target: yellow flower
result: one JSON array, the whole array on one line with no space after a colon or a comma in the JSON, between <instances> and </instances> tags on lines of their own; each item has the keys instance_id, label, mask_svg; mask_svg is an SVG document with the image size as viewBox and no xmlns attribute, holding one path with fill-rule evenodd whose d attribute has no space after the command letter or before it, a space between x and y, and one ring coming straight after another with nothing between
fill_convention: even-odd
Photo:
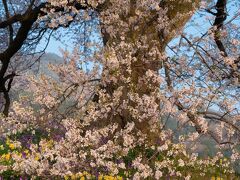
<instances>
[{"instance_id":1,"label":"yellow flower","mask_svg":"<svg viewBox=\"0 0 240 180\"><path fill-rule=\"evenodd\" d=\"M40 155L38 154L37 153L34 159L37 161L40 159Z\"/></svg>"},{"instance_id":2,"label":"yellow flower","mask_svg":"<svg viewBox=\"0 0 240 180\"><path fill-rule=\"evenodd\" d=\"M0 150L4 150L4 146L2 144L0 147Z\"/></svg>"},{"instance_id":3,"label":"yellow flower","mask_svg":"<svg viewBox=\"0 0 240 180\"><path fill-rule=\"evenodd\" d=\"M223 178L219 177L211 177L211 180L223 180Z\"/></svg>"},{"instance_id":4,"label":"yellow flower","mask_svg":"<svg viewBox=\"0 0 240 180\"><path fill-rule=\"evenodd\" d=\"M102 176L104 175L100 175L98 178L98 180L122 180L124 179L120 176L114 177L115 176L106 175Z\"/></svg>"},{"instance_id":5,"label":"yellow flower","mask_svg":"<svg viewBox=\"0 0 240 180\"><path fill-rule=\"evenodd\" d=\"M222 161L224 160L220 159L220 165L222 165Z\"/></svg>"},{"instance_id":6,"label":"yellow flower","mask_svg":"<svg viewBox=\"0 0 240 180\"><path fill-rule=\"evenodd\" d=\"M82 177L83 175L85 179L92 179L93 177L91 174L85 171L81 174Z\"/></svg>"},{"instance_id":7,"label":"yellow flower","mask_svg":"<svg viewBox=\"0 0 240 180\"><path fill-rule=\"evenodd\" d=\"M84 175L90 175L88 172L84 171L83 174Z\"/></svg>"},{"instance_id":8,"label":"yellow flower","mask_svg":"<svg viewBox=\"0 0 240 180\"><path fill-rule=\"evenodd\" d=\"M11 156L10 153L6 153L8 154L5 154L5 160L8 161L9 161Z\"/></svg>"},{"instance_id":9,"label":"yellow flower","mask_svg":"<svg viewBox=\"0 0 240 180\"><path fill-rule=\"evenodd\" d=\"M104 176L104 180L116 180L116 178L112 176Z\"/></svg>"},{"instance_id":10,"label":"yellow flower","mask_svg":"<svg viewBox=\"0 0 240 180\"><path fill-rule=\"evenodd\" d=\"M9 146L9 148L13 150L15 147L13 143L10 143Z\"/></svg>"},{"instance_id":11,"label":"yellow flower","mask_svg":"<svg viewBox=\"0 0 240 180\"><path fill-rule=\"evenodd\" d=\"M117 176L117 180L122 180L124 179L120 176Z\"/></svg>"},{"instance_id":12,"label":"yellow flower","mask_svg":"<svg viewBox=\"0 0 240 180\"><path fill-rule=\"evenodd\" d=\"M9 145L10 143L10 139L8 137L6 140L6 144Z\"/></svg>"},{"instance_id":13,"label":"yellow flower","mask_svg":"<svg viewBox=\"0 0 240 180\"><path fill-rule=\"evenodd\" d=\"M104 180L117 180L117 178L113 176L104 176Z\"/></svg>"},{"instance_id":14,"label":"yellow flower","mask_svg":"<svg viewBox=\"0 0 240 180\"><path fill-rule=\"evenodd\" d=\"M48 142L47 140L46 146L49 148L53 146L54 141L53 140L49 140Z\"/></svg>"},{"instance_id":15,"label":"yellow flower","mask_svg":"<svg viewBox=\"0 0 240 180\"><path fill-rule=\"evenodd\" d=\"M64 178L64 180L69 180L69 177L65 175Z\"/></svg>"},{"instance_id":16,"label":"yellow flower","mask_svg":"<svg viewBox=\"0 0 240 180\"><path fill-rule=\"evenodd\" d=\"M71 175L71 180L73 180L77 179L76 175Z\"/></svg>"}]
</instances>

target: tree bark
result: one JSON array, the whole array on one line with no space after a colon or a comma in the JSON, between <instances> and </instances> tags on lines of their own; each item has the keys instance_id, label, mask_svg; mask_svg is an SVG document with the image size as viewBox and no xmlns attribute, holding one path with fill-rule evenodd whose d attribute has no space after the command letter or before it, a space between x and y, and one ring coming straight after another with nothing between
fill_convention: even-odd
<instances>
[{"instance_id":1,"label":"tree bark","mask_svg":"<svg viewBox=\"0 0 240 180\"><path fill-rule=\"evenodd\" d=\"M159 16L156 11L152 11L149 18L139 18L138 22L123 33L116 22L115 30L116 32L114 37L107 33L107 29L109 25L102 24L102 34L105 46L115 49L118 44L124 39L125 44L126 43L132 44L135 50L130 59L136 59L131 62L131 73L124 72L125 67L120 65L121 72L125 77L130 79L131 85L122 81L118 78L116 83L105 83L102 85L110 96L112 96L114 91L123 86L123 93L121 101L127 100L129 92L137 94L139 97L148 96L158 93L160 90L160 82L140 82L141 78L145 76L147 71L150 70L156 73L162 68L163 60L162 56L163 56L166 46L172 38L176 36L176 33L180 31L191 16L196 6L200 2L197 0L191 2L181 2L176 0L174 1L162 1L160 5L163 9L168 9L166 15L170 23L168 27L169 31L164 31L164 29L159 30L157 29ZM132 117L130 111L126 110L117 114L112 119L116 122L123 128L128 122L134 122L137 129L147 136L147 139L150 144L154 144L159 140L160 126L156 132L152 132L152 128L148 119L141 121ZM135 17L136 13L135 9L136 5L136 1L132 0L130 4L130 9L128 14L124 16L120 16L121 21L128 23L129 19ZM161 53L153 57L149 56L149 52L154 48ZM122 57L126 52L126 48L118 50L116 57ZM137 45L147 42L148 46L146 49L141 48ZM154 99L158 105L159 110L160 108L160 102L158 98ZM109 74L109 70L107 67L103 72L103 77L105 73ZM129 105L134 107L138 106L134 102L130 102ZM110 122L102 122L103 126ZM146 42L141 40L146 37ZM109 121L108 117L105 121ZM133 27L138 25L138 28ZM112 72L112 75L116 72Z\"/></svg>"}]
</instances>

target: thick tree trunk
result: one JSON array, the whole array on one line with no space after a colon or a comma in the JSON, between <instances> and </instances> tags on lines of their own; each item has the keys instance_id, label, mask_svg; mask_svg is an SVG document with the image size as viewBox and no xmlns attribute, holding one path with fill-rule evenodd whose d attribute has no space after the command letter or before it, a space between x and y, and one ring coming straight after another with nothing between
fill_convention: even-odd
<instances>
[{"instance_id":1,"label":"thick tree trunk","mask_svg":"<svg viewBox=\"0 0 240 180\"><path fill-rule=\"evenodd\" d=\"M105 19L103 17L102 32L104 43L107 48L105 49L115 49L115 55L120 64L117 70L110 70L107 66L103 71L103 76L107 79L111 76L116 77L116 82L106 82L104 81L102 85L110 96L113 96L113 92L120 87L123 87L120 104L129 99L129 93L136 94L141 98L144 96L152 96L160 92L160 82L156 81L154 82L142 81L143 77L146 76L146 72L149 71L157 73L162 68L164 51L167 44L175 35L178 31L182 29L186 22L192 14L192 12L195 8L195 4L193 3L175 0L176 1L162 1L161 6L163 10L168 9L164 20L170 22L168 26L164 26L164 28L158 28L161 18L155 9L146 13L149 13L147 17L138 17L136 6L136 0L131 0L129 7L128 15L118 14L120 18L110 24L104 24ZM133 117L129 109L125 109L115 115L111 118L121 126L119 127L124 127L129 122L134 122L137 129L144 133L151 144L157 143L155 142L159 140L160 127L157 131L152 132L152 127L155 125L150 125L149 119L140 120ZM126 64L121 62L129 55L131 72L127 71ZM126 47L119 48L119 45L123 42L130 45L133 52L129 53ZM114 27L114 36L107 32L110 25ZM137 108L136 102L130 101L128 105ZM155 101L158 105L158 109L160 110L159 99L155 97ZM124 82L121 78L123 77L130 80L128 82ZM130 26L126 28L120 25L125 23ZM107 122L101 121L105 126L108 122L110 118L107 118ZM121 75L116 75L116 71ZM128 22L132 19L133 22ZM198 4L197 0L194 2ZM155 51L154 54L150 52ZM154 124L158 127L160 125Z\"/></svg>"}]
</instances>

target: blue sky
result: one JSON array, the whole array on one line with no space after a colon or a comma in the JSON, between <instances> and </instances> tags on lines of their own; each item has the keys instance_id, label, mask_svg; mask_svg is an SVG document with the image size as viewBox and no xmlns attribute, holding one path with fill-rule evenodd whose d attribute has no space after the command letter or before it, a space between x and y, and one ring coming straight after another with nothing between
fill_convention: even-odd
<instances>
[{"instance_id":1,"label":"blue sky","mask_svg":"<svg viewBox=\"0 0 240 180\"><path fill-rule=\"evenodd\" d=\"M208 13L205 12L201 10L198 10L193 16L185 26L184 31L186 33L189 35L191 34L194 37L200 36L204 33L211 27L211 22L212 24L213 20L208 20L208 18L214 17ZM71 34L68 33L69 34L65 37L61 38L61 41L56 40L53 38L51 38L47 48L45 52L53 53L57 53L55 54L61 55L59 48L66 49L71 51L74 47L74 42L73 44L74 37L71 37ZM228 7L228 18L226 21L230 20L238 11L240 14L240 4L239 0L229 0ZM174 45L179 42L179 37L174 38L169 44L170 46ZM62 34L67 33L69 30L62 28L58 31ZM39 46L39 49L43 48L45 45L44 41L42 41ZM238 22L240 25L240 17L235 20L236 25ZM168 54L170 55L172 54L170 50L166 49Z\"/></svg>"}]
</instances>

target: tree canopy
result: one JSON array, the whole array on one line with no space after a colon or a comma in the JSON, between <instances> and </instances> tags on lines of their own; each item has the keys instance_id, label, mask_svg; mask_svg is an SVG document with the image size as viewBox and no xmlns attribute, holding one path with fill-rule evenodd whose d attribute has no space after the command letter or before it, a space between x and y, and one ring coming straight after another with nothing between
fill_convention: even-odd
<instances>
[{"instance_id":1,"label":"tree canopy","mask_svg":"<svg viewBox=\"0 0 240 180\"><path fill-rule=\"evenodd\" d=\"M240 3L236 0L201 1L197 0L92 0L43 0L1 0L0 5L0 62L0 89L2 114L0 130L5 143L9 150L14 150L9 158L6 154L2 155L0 170L2 173L10 171L16 174L12 176L50 178L98 178L102 176L112 175L116 178L143 179L179 178L192 179L199 176L206 177L219 176L234 177L234 169L239 157L240 128L239 101L240 64L239 47L239 17ZM30 78L27 73L42 58L51 38L62 39L68 35L60 35L59 28L68 29L71 36L75 38L72 52L62 50L64 64L50 64L49 68L55 77L44 74ZM209 21L208 28L195 37L193 32L184 32L186 24L196 12L201 22ZM214 146L214 152L199 156L195 153L204 152L203 147ZM19 91L21 87L23 92L17 101L11 100L11 92ZM39 45L44 39L46 46L39 50ZM189 27L201 27L188 22ZM176 38L180 39L175 43L169 43ZM26 142L26 136L31 137ZM10 163L5 162L11 158Z\"/></svg>"}]
</instances>

